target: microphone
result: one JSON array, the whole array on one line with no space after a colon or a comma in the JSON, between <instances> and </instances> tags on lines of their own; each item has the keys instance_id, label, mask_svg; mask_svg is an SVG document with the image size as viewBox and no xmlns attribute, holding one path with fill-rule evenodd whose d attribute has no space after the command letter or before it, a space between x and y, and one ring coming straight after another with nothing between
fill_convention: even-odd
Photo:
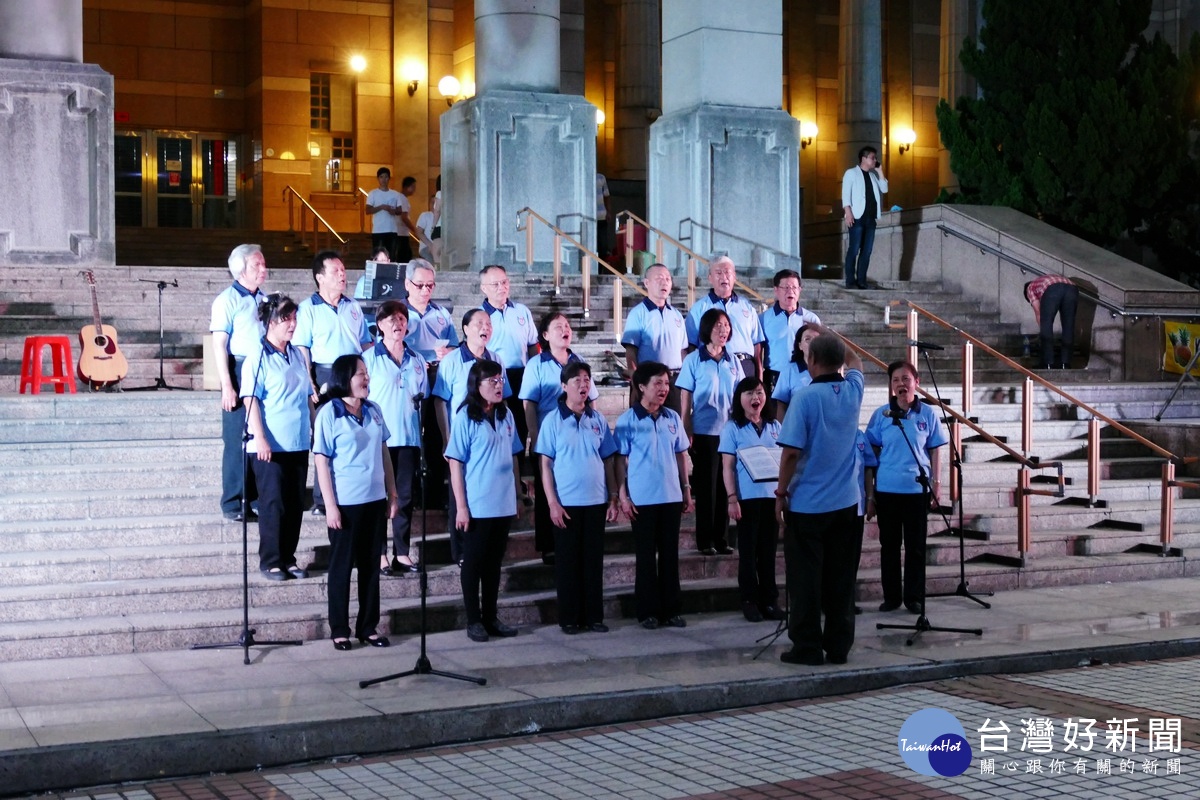
<instances>
[{"instance_id":1,"label":"microphone","mask_svg":"<svg viewBox=\"0 0 1200 800\"><path fill-rule=\"evenodd\" d=\"M916 347L922 350L942 351L946 348L940 345L916 340L908 340L907 344L911 347Z\"/></svg>"}]
</instances>

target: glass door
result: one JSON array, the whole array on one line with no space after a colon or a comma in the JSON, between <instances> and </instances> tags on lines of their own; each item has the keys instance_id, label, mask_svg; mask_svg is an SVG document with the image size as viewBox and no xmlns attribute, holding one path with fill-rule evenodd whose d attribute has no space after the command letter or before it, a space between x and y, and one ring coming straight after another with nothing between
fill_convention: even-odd
<instances>
[{"instance_id":1,"label":"glass door","mask_svg":"<svg viewBox=\"0 0 1200 800\"><path fill-rule=\"evenodd\" d=\"M194 227L213 228L231 228L237 225L237 150L236 141L226 138L199 136L196 150L197 158L195 173L198 177L196 215L193 221Z\"/></svg>"},{"instance_id":2,"label":"glass door","mask_svg":"<svg viewBox=\"0 0 1200 800\"><path fill-rule=\"evenodd\" d=\"M118 131L115 135L115 221L117 226L132 226L139 227L144 225L144 173L145 151L144 135L139 132Z\"/></svg>"},{"instance_id":3,"label":"glass door","mask_svg":"<svg viewBox=\"0 0 1200 800\"><path fill-rule=\"evenodd\" d=\"M188 228L196 227L194 223L195 211L193 207L197 201L197 189L194 176L194 135L159 132L154 135L156 160L154 176L155 201L153 205L156 215L151 225L158 227Z\"/></svg>"},{"instance_id":4,"label":"glass door","mask_svg":"<svg viewBox=\"0 0 1200 800\"><path fill-rule=\"evenodd\" d=\"M115 135L116 221L118 225L182 228L229 228L237 226L237 144L235 140L218 135L167 131L120 131Z\"/></svg>"}]
</instances>

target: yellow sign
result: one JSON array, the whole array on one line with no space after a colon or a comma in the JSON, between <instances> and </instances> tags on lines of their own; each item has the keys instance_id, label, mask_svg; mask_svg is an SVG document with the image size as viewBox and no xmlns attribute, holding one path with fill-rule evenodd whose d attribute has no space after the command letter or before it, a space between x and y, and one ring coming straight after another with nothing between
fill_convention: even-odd
<instances>
[{"instance_id":1,"label":"yellow sign","mask_svg":"<svg viewBox=\"0 0 1200 800\"><path fill-rule=\"evenodd\" d=\"M1200 324L1164 320L1165 346L1163 361L1163 370L1170 373L1181 374L1192 359L1200 342ZM1190 374L1200 378L1200 363L1193 366Z\"/></svg>"}]
</instances>

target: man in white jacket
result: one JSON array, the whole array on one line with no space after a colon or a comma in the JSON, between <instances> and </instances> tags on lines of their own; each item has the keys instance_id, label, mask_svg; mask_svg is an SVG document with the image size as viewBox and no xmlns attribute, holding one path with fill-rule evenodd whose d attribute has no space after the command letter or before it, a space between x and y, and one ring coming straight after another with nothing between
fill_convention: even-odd
<instances>
[{"instance_id":1,"label":"man in white jacket","mask_svg":"<svg viewBox=\"0 0 1200 800\"><path fill-rule=\"evenodd\" d=\"M888 183L879 166L877 150L871 146L860 148L858 165L850 168L844 173L842 184L842 200L845 222L848 232L848 246L844 264L844 276L846 288L868 289L866 278L874 241L877 221L881 213L881 194L888 192Z\"/></svg>"}]
</instances>

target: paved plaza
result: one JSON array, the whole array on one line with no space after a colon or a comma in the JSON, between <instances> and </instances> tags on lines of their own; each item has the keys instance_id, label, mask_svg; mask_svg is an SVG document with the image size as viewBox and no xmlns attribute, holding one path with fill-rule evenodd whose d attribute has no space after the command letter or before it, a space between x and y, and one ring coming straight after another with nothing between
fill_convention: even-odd
<instances>
[{"instance_id":1,"label":"paved plaza","mask_svg":"<svg viewBox=\"0 0 1200 800\"><path fill-rule=\"evenodd\" d=\"M907 646L907 631L876 631L875 623L912 621L904 615L868 612L859 618L858 641L846 666L796 667L778 661L786 640L757 643L771 628L731 614L691 615L687 628L651 632L619 619L610 633L564 637L556 626L524 627L516 639L474 645L459 630L429 637L429 654L436 668L487 678L485 686L420 675L360 688L358 682L413 666L419 640L398 636L392 648L338 653L324 641L293 648L257 647L246 667L240 651L180 651L0 664L0 793L22 796L55 788L68 798L633 797L1200 797L1200 695L1200 595L1190 579L1123 584L1050 588L999 594L989 611L959 597L931 601L931 620L942 626L984 628L984 636L929 631ZM937 708L956 719L940 736L960 726L971 755L956 777L941 777L924 751L902 758L897 745L901 729L925 718Z\"/></svg>"}]
</instances>

